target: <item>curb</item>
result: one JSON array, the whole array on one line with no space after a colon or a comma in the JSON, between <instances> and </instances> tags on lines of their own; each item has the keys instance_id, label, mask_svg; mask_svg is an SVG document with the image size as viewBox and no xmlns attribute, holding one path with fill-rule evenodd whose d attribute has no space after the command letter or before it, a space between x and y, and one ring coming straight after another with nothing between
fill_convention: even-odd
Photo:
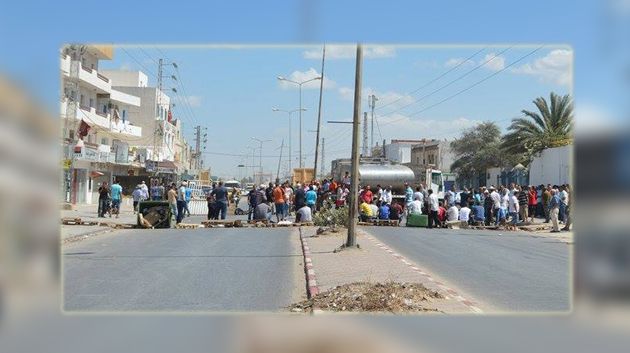
<instances>
[{"instance_id":1,"label":"curb","mask_svg":"<svg viewBox=\"0 0 630 353\"><path fill-rule=\"evenodd\" d=\"M447 299L450 297L456 300L470 309L474 313L480 314L484 312L472 301L465 298L454 290L448 287L443 283L436 280L428 273L424 271L403 256L395 252L368 233L362 232L364 236L372 242L379 248L385 251L401 261L415 272L416 272L423 276L429 281L435 284L443 293Z\"/></svg>"},{"instance_id":2,"label":"curb","mask_svg":"<svg viewBox=\"0 0 630 353\"><path fill-rule=\"evenodd\" d=\"M306 240L302 233L302 228L298 227L302 248L304 260L304 269L306 277L307 290L307 294L308 300L319 293L319 287L318 289L315 273L313 267L311 256L310 249Z\"/></svg>"}]
</instances>

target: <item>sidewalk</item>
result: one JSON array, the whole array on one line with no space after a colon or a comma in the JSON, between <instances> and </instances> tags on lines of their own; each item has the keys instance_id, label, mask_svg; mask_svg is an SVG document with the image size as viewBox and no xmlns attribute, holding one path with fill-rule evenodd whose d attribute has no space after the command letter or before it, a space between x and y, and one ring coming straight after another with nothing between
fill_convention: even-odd
<instances>
[{"instance_id":1,"label":"sidewalk","mask_svg":"<svg viewBox=\"0 0 630 353\"><path fill-rule=\"evenodd\" d=\"M110 224L136 224L137 216L133 214L133 210L132 205L126 205L123 200L122 209L118 218L110 217L99 218L97 214L98 205L94 204L90 205L84 204L73 205L73 210L60 210L60 219L68 217L73 218L81 218L82 221L107 223ZM60 231L60 238L62 243L68 242L116 230L108 225L62 225Z\"/></svg>"},{"instance_id":2,"label":"sidewalk","mask_svg":"<svg viewBox=\"0 0 630 353\"><path fill-rule=\"evenodd\" d=\"M357 240L361 249L347 249L337 253L332 252L341 246L345 240L346 232L333 233L325 235L315 236L315 228L306 228L301 231L310 252L310 257L312 264L309 274L315 276L317 289L320 293L340 285L356 282L384 283L390 281L423 284L426 288L437 291L445 297L444 299L432 299L428 305L446 313L477 313L481 311L476 304L465 298L410 262L381 244L374 238L359 230Z\"/></svg>"}]
</instances>

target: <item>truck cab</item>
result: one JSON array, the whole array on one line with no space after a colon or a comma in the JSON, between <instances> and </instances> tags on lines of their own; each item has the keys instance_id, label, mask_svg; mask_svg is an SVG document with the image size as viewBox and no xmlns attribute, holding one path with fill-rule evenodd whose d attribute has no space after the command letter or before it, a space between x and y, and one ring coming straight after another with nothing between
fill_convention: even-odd
<instances>
[{"instance_id":1,"label":"truck cab","mask_svg":"<svg viewBox=\"0 0 630 353\"><path fill-rule=\"evenodd\" d=\"M425 182L428 188L433 190L433 192L437 194L439 200L444 200L444 180L443 175L441 171L436 169L426 169Z\"/></svg>"}]
</instances>

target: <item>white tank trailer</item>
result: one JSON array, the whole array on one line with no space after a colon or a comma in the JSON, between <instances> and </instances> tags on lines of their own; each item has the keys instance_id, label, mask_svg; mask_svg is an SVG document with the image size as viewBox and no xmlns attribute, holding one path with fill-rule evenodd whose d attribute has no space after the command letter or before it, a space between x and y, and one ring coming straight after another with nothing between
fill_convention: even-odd
<instances>
[{"instance_id":1,"label":"white tank trailer","mask_svg":"<svg viewBox=\"0 0 630 353\"><path fill-rule=\"evenodd\" d=\"M404 183L407 182L411 184L414 182L415 178L414 172L409 168L403 165L390 163L387 159L376 158L374 159L361 159L359 167L359 183L361 186L370 185L374 191L379 184L384 188L391 185L393 194L398 195L404 194ZM332 165L333 178L341 181L346 171L351 172L351 161L347 159L334 160Z\"/></svg>"}]
</instances>

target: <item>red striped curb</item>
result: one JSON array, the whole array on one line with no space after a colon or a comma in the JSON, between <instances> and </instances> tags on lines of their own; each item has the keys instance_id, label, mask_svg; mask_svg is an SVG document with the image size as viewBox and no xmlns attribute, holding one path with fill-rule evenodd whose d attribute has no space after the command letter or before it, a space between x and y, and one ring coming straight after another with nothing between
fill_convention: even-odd
<instances>
[{"instance_id":1,"label":"red striped curb","mask_svg":"<svg viewBox=\"0 0 630 353\"><path fill-rule=\"evenodd\" d=\"M429 281L434 283L443 293L446 299L449 299L449 296L466 306L474 313L483 313L483 311L472 301L465 298L453 289L448 287L443 283L434 279L429 273L425 272L403 256L397 253L367 233L363 234L378 247L400 260L414 271L422 275Z\"/></svg>"},{"instance_id":2,"label":"red striped curb","mask_svg":"<svg viewBox=\"0 0 630 353\"><path fill-rule=\"evenodd\" d=\"M301 242L304 260L304 269L306 277L307 287L307 295L309 299L318 294L319 290L316 279L315 272L313 268L311 255L310 248L307 241L302 233L302 229L298 227Z\"/></svg>"}]
</instances>

